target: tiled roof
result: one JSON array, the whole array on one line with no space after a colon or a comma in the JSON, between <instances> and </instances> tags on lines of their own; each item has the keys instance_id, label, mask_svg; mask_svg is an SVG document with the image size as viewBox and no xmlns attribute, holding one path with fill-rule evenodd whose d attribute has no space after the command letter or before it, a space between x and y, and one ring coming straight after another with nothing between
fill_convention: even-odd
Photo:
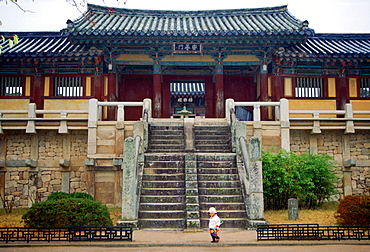
<instances>
[{"instance_id":1,"label":"tiled roof","mask_svg":"<svg viewBox=\"0 0 370 252\"><path fill-rule=\"evenodd\" d=\"M204 83L170 83L170 91L172 95L203 95L205 94L205 90Z\"/></svg>"},{"instance_id":2,"label":"tiled roof","mask_svg":"<svg viewBox=\"0 0 370 252\"><path fill-rule=\"evenodd\" d=\"M306 43L292 45L280 50L277 54L281 56L292 57L370 57L370 34L316 34L308 39Z\"/></svg>"},{"instance_id":3,"label":"tiled roof","mask_svg":"<svg viewBox=\"0 0 370 252\"><path fill-rule=\"evenodd\" d=\"M95 50L88 50L91 48L78 44L72 44L69 40L68 36L64 35L59 32L16 32L12 33L2 33L5 37L9 37L16 33L19 38L19 43L10 48L7 42L0 42L2 52L0 58L8 57L12 58L37 57L67 57L92 56L101 55L102 52ZM285 57L317 57L321 58L328 57L353 57L357 58L364 57L370 57L370 34L316 34L313 36L309 36L306 42L298 44L293 44L278 50L275 54Z\"/></svg>"},{"instance_id":4,"label":"tiled roof","mask_svg":"<svg viewBox=\"0 0 370 252\"><path fill-rule=\"evenodd\" d=\"M43 57L84 56L92 55L85 47L78 44L72 44L67 36L63 35L59 32L15 32L19 38L19 42L10 49L8 41L3 42L2 39L0 43L2 52L1 57L11 57L15 58L28 57ZM4 37L8 38L12 36L12 34L2 33Z\"/></svg>"},{"instance_id":5,"label":"tiled roof","mask_svg":"<svg viewBox=\"0 0 370 252\"><path fill-rule=\"evenodd\" d=\"M195 11L175 11L153 10L143 10L116 8L111 8L88 4L88 9L84 16L73 23L71 23L69 32L74 36L82 35L93 36L133 36L141 37L153 36L168 37L213 36L267 35L297 35L312 34L314 31L308 28L308 22L302 22L290 14L285 6L266 8Z\"/></svg>"}]
</instances>

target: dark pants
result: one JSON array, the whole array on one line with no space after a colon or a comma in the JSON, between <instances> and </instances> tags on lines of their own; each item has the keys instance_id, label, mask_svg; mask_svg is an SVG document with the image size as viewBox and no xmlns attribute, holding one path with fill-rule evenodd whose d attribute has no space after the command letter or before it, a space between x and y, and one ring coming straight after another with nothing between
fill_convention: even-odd
<instances>
[{"instance_id":1,"label":"dark pants","mask_svg":"<svg viewBox=\"0 0 370 252\"><path fill-rule=\"evenodd\" d=\"M218 235L218 231L220 230L216 229L210 229L210 234L212 238L212 242L217 242L221 239L220 238Z\"/></svg>"}]
</instances>

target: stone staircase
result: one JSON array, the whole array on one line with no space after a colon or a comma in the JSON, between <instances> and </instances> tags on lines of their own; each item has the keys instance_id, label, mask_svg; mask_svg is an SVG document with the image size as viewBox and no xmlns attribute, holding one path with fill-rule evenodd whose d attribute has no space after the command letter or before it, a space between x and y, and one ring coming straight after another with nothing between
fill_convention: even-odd
<instances>
[{"instance_id":1,"label":"stone staircase","mask_svg":"<svg viewBox=\"0 0 370 252\"><path fill-rule=\"evenodd\" d=\"M239 177L236 164L236 155L233 153L216 153L214 154L201 154L197 156L198 183L200 208L201 228L207 228L209 217L206 211L211 207L215 207L218 212L218 216L224 221L223 228L246 228L246 211L241 189Z\"/></svg>"},{"instance_id":2,"label":"stone staircase","mask_svg":"<svg viewBox=\"0 0 370 252\"><path fill-rule=\"evenodd\" d=\"M171 124L167 125L153 124L149 130L149 148L145 156L139 212L139 228L146 229L163 229L182 230L186 227L187 205L186 183L185 168L194 164L186 164L185 153L184 127L180 124ZM208 218L207 210L212 206L217 208L220 218L225 222L222 228L232 228L237 229L246 227L246 212L237 169L235 153L231 153L231 138L230 129L225 123L209 125L194 125L193 130L194 151L197 177L195 183L198 189L199 209L198 216L201 228L208 228ZM194 216L193 212L189 215Z\"/></svg>"},{"instance_id":3,"label":"stone staircase","mask_svg":"<svg viewBox=\"0 0 370 252\"><path fill-rule=\"evenodd\" d=\"M195 147L196 151L201 152L231 152L231 138L230 127L226 125L199 125L194 127Z\"/></svg>"},{"instance_id":4,"label":"stone staircase","mask_svg":"<svg viewBox=\"0 0 370 252\"><path fill-rule=\"evenodd\" d=\"M185 225L185 191L184 156L179 154L159 154L145 154L145 165L143 171L142 186L139 207L139 228L152 229L184 229Z\"/></svg>"},{"instance_id":5,"label":"stone staircase","mask_svg":"<svg viewBox=\"0 0 370 252\"><path fill-rule=\"evenodd\" d=\"M172 125L164 125L158 124L160 125L151 125L149 128L149 148L148 152L183 152L185 147L184 144L184 129L183 125L176 124Z\"/></svg>"}]
</instances>

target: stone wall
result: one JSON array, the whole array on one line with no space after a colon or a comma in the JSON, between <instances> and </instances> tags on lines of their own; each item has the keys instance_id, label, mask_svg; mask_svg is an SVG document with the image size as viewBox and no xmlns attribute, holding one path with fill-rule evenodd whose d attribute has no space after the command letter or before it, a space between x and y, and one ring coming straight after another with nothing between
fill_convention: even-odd
<instances>
[{"instance_id":1,"label":"stone wall","mask_svg":"<svg viewBox=\"0 0 370 252\"><path fill-rule=\"evenodd\" d=\"M26 207L35 202L46 199L53 192L61 191L72 192L86 192L86 167L83 162L86 157L87 143L87 131L72 131L67 135L63 135L59 134L55 131L38 131L37 134L29 134L19 131L11 131L2 136L0 144L1 148L0 153L0 159L4 164L0 171L0 176L3 177L0 181L5 181L0 184L0 193L9 199L14 197L14 207ZM64 160L69 162L69 167L64 167L59 164L60 160Z\"/></svg>"},{"instance_id":2,"label":"stone wall","mask_svg":"<svg viewBox=\"0 0 370 252\"><path fill-rule=\"evenodd\" d=\"M122 172L119 165L113 163L113 158L122 158L122 139L132 134L132 125L125 127L112 128L109 135L109 141L104 140L101 133L97 133L97 149L106 152L106 146L116 146L110 148L112 153L102 153L94 166L85 165L85 159L98 156L96 154L88 156L88 130L73 130L68 134L58 134L57 131L40 130L35 134L28 134L17 130L5 132L0 138L0 194L15 198L15 207L28 207L33 203L45 199L53 192L61 191L68 192L84 192L88 193L109 206L120 206L122 193ZM317 154L327 154L336 159L338 174L342 181L338 184L338 192L341 198L346 195L355 195L370 194L370 131L358 130L353 134L343 134L343 130L323 130L321 134L313 134L308 130L290 130L290 147L291 151L299 154L309 152ZM261 135L263 149L277 151L281 143L280 138L280 126L271 123L265 127L255 128L248 125L248 139L255 135Z\"/></svg>"},{"instance_id":3,"label":"stone wall","mask_svg":"<svg viewBox=\"0 0 370 252\"><path fill-rule=\"evenodd\" d=\"M369 195L370 183L370 131L364 130L358 130L353 134L343 134L343 130L323 130L321 134L311 134L311 132L307 130L291 130L290 135L291 147L291 151L298 154L308 152L308 151L315 154L326 154L334 158L337 164L338 177L341 179L338 185L338 192L341 198L347 195Z\"/></svg>"}]
</instances>

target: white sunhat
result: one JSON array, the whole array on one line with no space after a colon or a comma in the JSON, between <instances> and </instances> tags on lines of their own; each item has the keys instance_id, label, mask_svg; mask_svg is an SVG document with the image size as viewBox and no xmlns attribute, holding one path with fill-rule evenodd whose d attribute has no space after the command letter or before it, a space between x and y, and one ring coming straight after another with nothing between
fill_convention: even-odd
<instances>
[{"instance_id":1,"label":"white sunhat","mask_svg":"<svg viewBox=\"0 0 370 252\"><path fill-rule=\"evenodd\" d=\"M208 211L208 213L215 213L216 215L217 212L215 208L214 207L210 207Z\"/></svg>"}]
</instances>

